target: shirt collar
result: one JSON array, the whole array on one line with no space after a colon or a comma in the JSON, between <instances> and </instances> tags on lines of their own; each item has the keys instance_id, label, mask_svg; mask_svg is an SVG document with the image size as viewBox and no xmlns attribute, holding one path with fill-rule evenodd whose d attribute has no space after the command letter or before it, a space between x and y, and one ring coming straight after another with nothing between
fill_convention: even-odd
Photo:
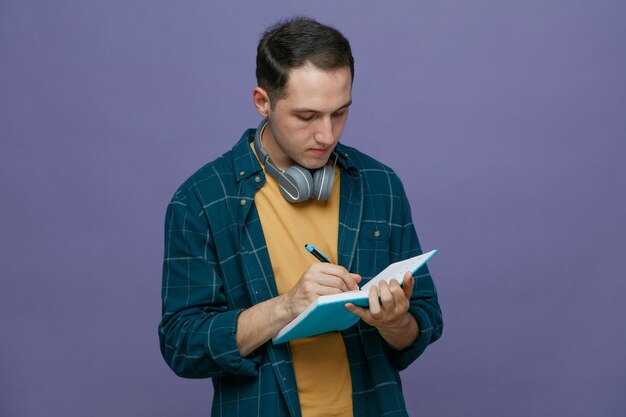
<instances>
[{"instance_id":1,"label":"shirt collar","mask_svg":"<svg viewBox=\"0 0 626 417\"><path fill-rule=\"evenodd\" d=\"M244 133L241 138L234 146L232 150L233 158L233 163L235 175L238 182L262 171L262 167L251 148L250 144L254 139L256 129L247 129Z\"/></svg>"}]
</instances>

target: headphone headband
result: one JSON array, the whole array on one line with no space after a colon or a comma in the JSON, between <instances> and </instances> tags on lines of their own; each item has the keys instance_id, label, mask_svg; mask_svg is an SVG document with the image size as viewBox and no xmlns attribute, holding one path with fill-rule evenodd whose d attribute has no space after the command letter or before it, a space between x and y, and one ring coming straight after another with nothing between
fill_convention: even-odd
<instances>
[{"instance_id":1,"label":"headphone headband","mask_svg":"<svg viewBox=\"0 0 626 417\"><path fill-rule=\"evenodd\" d=\"M264 130L267 125L268 120L266 118L261 121L255 133L254 144L255 150L257 154L260 158L263 164L273 177L277 178L283 175L283 171L278 168L271 159L268 153L262 144L262 134Z\"/></svg>"}]
</instances>

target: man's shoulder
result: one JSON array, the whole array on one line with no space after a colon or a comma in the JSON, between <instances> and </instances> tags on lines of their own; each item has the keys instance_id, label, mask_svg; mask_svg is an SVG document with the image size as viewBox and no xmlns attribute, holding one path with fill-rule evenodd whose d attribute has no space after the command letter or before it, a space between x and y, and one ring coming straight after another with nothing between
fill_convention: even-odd
<instances>
[{"instance_id":1,"label":"man's shoulder","mask_svg":"<svg viewBox=\"0 0 626 417\"><path fill-rule=\"evenodd\" d=\"M393 169L380 161L356 148L341 143L337 145L337 152L343 157L349 160L360 173L366 176L380 174L394 178L394 181L399 179L397 175Z\"/></svg>"},{"instance_id":2,"label":"man's shoulder","mask_svg":"<svg viewBox=\"0 0 626 417\"><path fill-rule=\"evenodd\" d=\"M249 130L244 133L239 141L229 150L220 156L202 166L186 179L177 189L172 199L187 198L191 195L195 195L202 203L206 204L207 200L211 201L236 192L237 176L236 171L237 161L241 162L242 159L251 159L251 154L248 143Z\"/></svg>"}]
</instances>

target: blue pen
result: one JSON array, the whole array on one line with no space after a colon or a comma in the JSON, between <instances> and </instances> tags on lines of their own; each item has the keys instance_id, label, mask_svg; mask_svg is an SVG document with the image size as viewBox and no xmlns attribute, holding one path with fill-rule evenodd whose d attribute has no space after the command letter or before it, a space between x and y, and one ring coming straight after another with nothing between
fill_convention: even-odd
<instances>
[{"instance_id":1,"label":"blue pen","mask_svg":"<svg viewBox=\"0 0 626 417\"><path fill-rule=\"evenodd\" d=\"M311 244L305 244L305 247L307 251L308 251L320 261L320 262L329 263L331 262L329 258L323 252L313 245Z\"/></svg>"}]
</instances>

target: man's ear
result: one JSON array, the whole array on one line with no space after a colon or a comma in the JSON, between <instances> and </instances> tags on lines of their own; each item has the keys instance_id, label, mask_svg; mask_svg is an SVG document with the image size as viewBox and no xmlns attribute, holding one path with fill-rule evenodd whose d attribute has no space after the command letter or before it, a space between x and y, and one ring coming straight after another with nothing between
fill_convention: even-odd
<instances>
[{"instance_id":1,"label":"man's ear","mask_svg":"<svg viewBox=\"0 0 626 417\"><path fill-rule=\"evenodd\" d=\"M271 104L270 103L269 97L266 91L262 88L257 86L253 91L253 102L255 107L261 116L265 118L269 116L269 112Z\"/></svg>"}]
</instances>

